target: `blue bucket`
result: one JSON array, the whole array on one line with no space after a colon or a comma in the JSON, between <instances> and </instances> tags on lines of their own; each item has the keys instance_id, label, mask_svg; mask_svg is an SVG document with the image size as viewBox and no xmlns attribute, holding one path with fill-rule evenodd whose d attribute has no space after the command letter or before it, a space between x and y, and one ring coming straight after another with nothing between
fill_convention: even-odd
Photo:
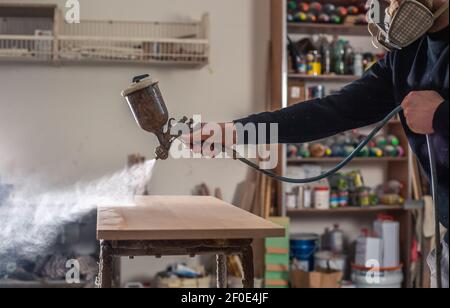
<instances>
[{"instance_id":1,"label":"blue bucket","mask_svg":"<svg viewBox=\"0 0 450 308\"><path fill-rule=\"evenodd\" d=\"M318 249L319 236L315 234L299 234L291 237L290 244L290 249L291 259L295 259L299 264L301 269L308 272L314 271L315 265L314 255Z\"/></svg>"}]
</instances>

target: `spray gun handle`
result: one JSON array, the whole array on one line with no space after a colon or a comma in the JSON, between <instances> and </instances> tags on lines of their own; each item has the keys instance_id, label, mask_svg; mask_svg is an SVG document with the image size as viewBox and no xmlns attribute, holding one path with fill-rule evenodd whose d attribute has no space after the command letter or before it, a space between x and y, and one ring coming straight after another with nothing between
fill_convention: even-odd
<instances>
[{"instance_id":1,"label":"spray gun handle","mask_svg":"<svg viewBox=\"0 0 450 308\"><path fill-rule=\"evenodd\" d=\"M183 117L181 120L174 124L172 123L176 121L173 117L167 122L167 128L165 132L161 132L160 134L156 134L161 145L156 149L156 158L159 160L164 160L168 159L171 146L174 141L180 137L184 132L180 131L176 134L172 134L171 130L175 125L180 124L184 124L188 126L191 132L193 128L193 120L186 117Z\"/></svg>"}]
</instances>

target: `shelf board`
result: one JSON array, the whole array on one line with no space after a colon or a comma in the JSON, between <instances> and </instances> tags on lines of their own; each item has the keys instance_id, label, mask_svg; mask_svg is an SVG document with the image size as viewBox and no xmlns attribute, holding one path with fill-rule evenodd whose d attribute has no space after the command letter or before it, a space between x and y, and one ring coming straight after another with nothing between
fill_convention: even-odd
<instances>
[{"instance_id":1,"label":"shelf board","mask_svg":"<svg viewBox=\"0 0 450 308\"><path fill-rule=\"evenodd\" d=\"M0 4L0 17L30 17L37 18L35 17L44 18L54 18L55 11L58 6L50 4L49 5L43 4Z\"/></svg>"},{"instance_id":2,"label":"shelf board","mask_svg":"<svg viewBox=\"0 0 450 308\"><path fill-rule=\"evenodd\" d=\"M340 25L332 24L310 23L288 23L288 34L307 34L311 35L318 34L341 35L340 36L346 35L353 36L371 36L366 25L350 25L344 24Z\"/></svg>"},{"instance_id":3,"label":"shelf board","mask_svg":"<svg viewBox=\"0 0 450 308\"><path fill-rule=\"evenodd\" d=\"M294 215L311 214L334 214L347 213L351 214L358 213L374 213L392 211L401 211L406 209L402 206L386 206L378 205L380 206L363 207L365 208L357 207L350 207L335 209L324 210L312 209L302 209L288 210L287 212L288 216Z\"/></svg>"},{"instance_id":4,"label":"shelf board","mask_svg":"<svg viewBox=\"0 0 450 308\"><path fill-rule=\"evenodd\" d=\"M289 74L289 79L301 80L305 81L314 82L343 82L347 83L355 81L359 79L360 78L359 76L349 75L324 75L314 76L302 74Z\"/></svg>"},{"instance_id":5,"label":"shelf board","mask_svg":"<svg viewBox=\"0 0 450 308\"><path fill-rule=\"evenodd\" d=\"M330 157L328 158L292 158L287 160L287 163L292 165L296 164L317 163L338 163L344 160L346 158L334 157ZM396 158L392 157L370 158L359 157L352 160L352 162L357 163L372 163L395 162L408 162L408 157L400 157Z\"/></svg>"}]
</instances>

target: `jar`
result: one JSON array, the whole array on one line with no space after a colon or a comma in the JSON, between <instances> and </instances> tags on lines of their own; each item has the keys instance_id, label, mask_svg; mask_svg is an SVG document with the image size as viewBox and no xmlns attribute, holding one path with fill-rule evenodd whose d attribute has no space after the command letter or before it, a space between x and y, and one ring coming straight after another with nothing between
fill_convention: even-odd
<instances>
[{"instance_id":1,"label":"jar","mask_svg":"<svg viewBox=\"0 0 450 308\"><path fill-rule=\"evenodd\" d=\"M286 205L288 209L296 209L297 207L297 194L293 193L287 193L286 196Z\"/></svg>"},{"instance_id":2,"label":"jar","mask_svg":"<svg viewBox=\"0 0 450 308\"><path fill-rule=\"evenodd\" d=\"M330 209L330 191L329 187L323 186L319 186L321 187L316 187L314 190L314 206L316 209L325 210Z\"/></svg>"},{"instance_id":3,"label":"jar","mask_svg":"<svg viewBox=\"0 0 450 308\"><path fill-rule=\"evenodd\" d=\"M367 207L370 206L370 188L366 187L360 187L358 190L358 194L359 206L363 207Z\"/></svg>"}]
</instances>

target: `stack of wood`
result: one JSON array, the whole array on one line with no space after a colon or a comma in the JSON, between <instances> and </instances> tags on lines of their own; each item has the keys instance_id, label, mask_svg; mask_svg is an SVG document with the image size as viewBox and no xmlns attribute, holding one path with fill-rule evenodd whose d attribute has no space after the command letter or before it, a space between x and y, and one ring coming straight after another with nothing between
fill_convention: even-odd
<instances>
[{"instance_id":1,"label":"stack of wood","mask_svg":"<svg viewBox=\"0 0 450 308\"><path fill-rule=\"evenodd\" d=\"M233 203L234 204L242 209L264 218L266 219L276 214L275 204L276 192L276 187L277 183L272 179L258 172L251 170L249 170L246 180L238 185Z\"/></svg>"}]
</instances>

